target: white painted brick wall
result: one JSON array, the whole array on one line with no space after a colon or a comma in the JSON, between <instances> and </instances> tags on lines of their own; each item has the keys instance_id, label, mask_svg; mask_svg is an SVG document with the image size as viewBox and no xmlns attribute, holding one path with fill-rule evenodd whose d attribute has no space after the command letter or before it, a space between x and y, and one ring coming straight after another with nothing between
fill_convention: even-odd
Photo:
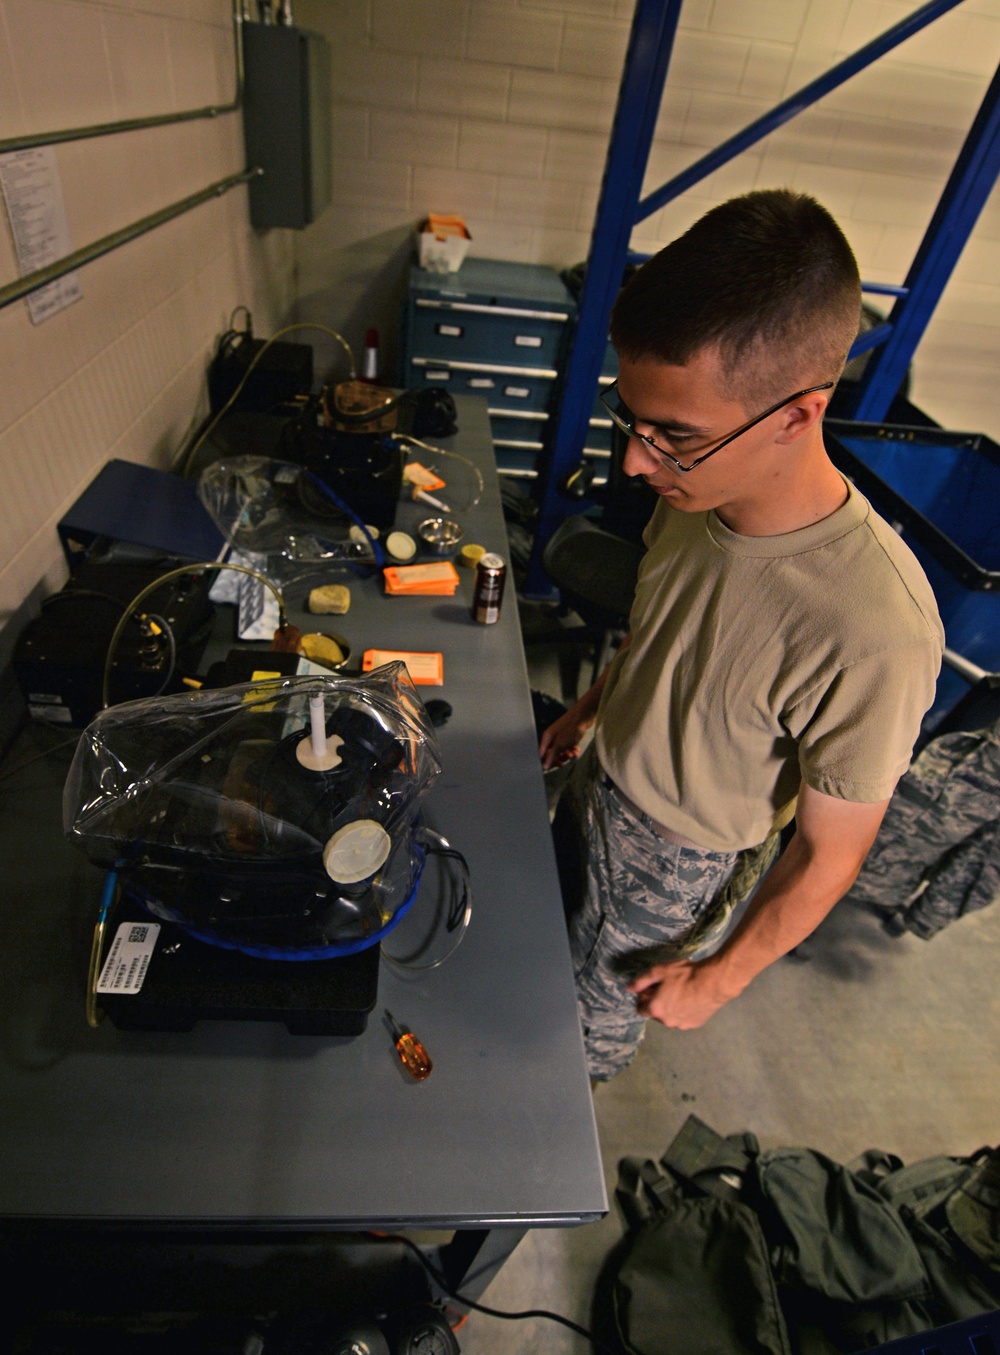
<instances>
[{"instance_id":1,"label":"white painted brick wall","mask_svg":"<svg viewBox=\"0 0 1000 1355\"><path fill-rule=\"evenodd\" d=\"M470 59L436 58L422 57L419 66L417 102L419 109L460 117L502 122L506 116L509 100L511 75L509 67Z\"/></svg>"},{"instance_id":2,"label":"white painted brick wall","mask_svg":"<svg viewBox=\"0 0 1000 1355\"><path fill-rule=\"evenodd\" d=\"M236 189L82 269L82 300L35 327L22 300L0 311L0 630L38 586L59 587L65 573L55 524L109 458L118 457L165 467L171 463L192 424L207 408L204 369L234 307L247 303L263 333L277 327L290 309L294 260L288 232L258 237L248 226L245 189ZM5 0L0 0L0 137L230 102L236 86L228 0ZM60 145L56 150L72 243L81 246L244 167L239 116L229 116ZM367 155L367 109L354 106L338 109L339 124L350 129L351 154ZM12 281L17 272L6 215L0 208L0 283ZM396 202L410 202L409 165L403 165L406 187ZM4 659L12 637L0 639Z\"/></svg>"}]
</instances>

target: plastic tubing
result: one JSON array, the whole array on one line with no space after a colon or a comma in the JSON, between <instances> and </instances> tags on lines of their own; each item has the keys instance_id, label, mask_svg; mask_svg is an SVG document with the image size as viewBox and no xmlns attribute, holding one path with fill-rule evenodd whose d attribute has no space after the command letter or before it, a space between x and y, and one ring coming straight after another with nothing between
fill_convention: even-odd
<instances>
[{"instance_id":1,"label":"plastic tubing","mask_svg":"<svg viewBox=\"0 0 1000 1355\"><path fill-rule=\"evenodd\" d=\"M101 899L98 918L94 931L89 963L86 999L86 1017L88 1025L92 1028L96 1028L104 1017L97 1005L97 984L99 979L107 917L117 892L118 872L113 869L106 873Z\"/></svg>"},{"instance_id":2,"label":"plastic tubing","mask_svg":"<svg viewBox=\"0 0 1000 1355\"><path fill-rule=\"evenodd\" d=\"M225 569L243 573L260 580L272 593L278 602L279 614L279 629L284 630L287 624L287 616L283 596L275 584L263 574L247 566L212 561L188 564L167 572L141 590L125 609L115 628L109 643L102 680L102 710L110 706L110 681L113 659L125 625L144 599L167 581L193 572L203 572L214 569Z\"/></svg>"}]
</instances>

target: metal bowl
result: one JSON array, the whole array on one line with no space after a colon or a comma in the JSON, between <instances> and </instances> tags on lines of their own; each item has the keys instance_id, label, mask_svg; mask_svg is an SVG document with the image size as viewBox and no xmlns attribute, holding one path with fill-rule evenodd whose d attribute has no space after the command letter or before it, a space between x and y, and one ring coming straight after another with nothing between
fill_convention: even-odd
<instances>
[{"instance_id":1,"label":"metal bowl","mask_svg":"<svg viewBox=\"0 0 1000 1355\"><path fill-rule=\"evenodd\" d=\"M436 554L444 555L454 553L463 536L463 530L458 522L453 519L445 517L435 517L424 520L418 527L418 534L425 549Z\"/></svg>"},{"instance_id":2,"label":"metal bowl","mask_svg":"<svg viewBox=\"0 0 1000 1355\"><path fill-rule=\"evenodd\" d=\"M325 632L311 632L302 637L303 641L311 641L317 638L321 640L332 641L341 651L342 657L338 661L334 656L315 652L307 654L306 650L314 648L312 644L307 643L300 652L312 662L331 671L336 671L340 669L349 661L351 653L351 646L347 639L338 634L329 631Z\"/></svg>"}]
</instances>

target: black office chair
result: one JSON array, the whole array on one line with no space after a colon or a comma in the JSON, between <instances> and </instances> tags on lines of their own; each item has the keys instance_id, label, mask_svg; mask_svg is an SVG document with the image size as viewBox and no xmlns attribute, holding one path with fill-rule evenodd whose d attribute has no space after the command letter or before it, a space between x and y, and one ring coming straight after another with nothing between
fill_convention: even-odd
<instances>
[{"instance_id":1,"label":"black office chair","mask_svg":"<svg viewBox=\"0 0 1000 1355\"><path fill-rule=\"evenodd\" d=\"M600 511L593 516L578 514L568 517L558 526L543 550L542 561L545 572L559 591L561 612L575 611L583 625L562 629L558 639L591 642L594 646L593 681L598 677L627 630L639 565L645 550L641 537L657 498L643 481L630 478L621 469L626 438L615 429L613 435L608 480L603 486L593 486L593 464L585 461L563 481L563 489L571 498L592 500Z\"/></svg>"}]
</instances>

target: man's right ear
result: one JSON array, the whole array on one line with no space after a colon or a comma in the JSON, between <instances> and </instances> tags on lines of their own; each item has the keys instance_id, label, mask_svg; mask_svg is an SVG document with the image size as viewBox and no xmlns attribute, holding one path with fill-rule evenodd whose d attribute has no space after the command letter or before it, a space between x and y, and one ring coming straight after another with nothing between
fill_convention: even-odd
<instances>
[{"instance_id":1,"label":"man's right ear","mask_svg":"<svg viewBox=\"0 0 1000 1355\"><path fill-rule=\"evenodd\" d=\"M783 425L775 437L775 442L783 444L791 443L799 439L820 423L829 403L830 391L815 391L801 397L785 408Z\"/></svg>"}]
</instances>

